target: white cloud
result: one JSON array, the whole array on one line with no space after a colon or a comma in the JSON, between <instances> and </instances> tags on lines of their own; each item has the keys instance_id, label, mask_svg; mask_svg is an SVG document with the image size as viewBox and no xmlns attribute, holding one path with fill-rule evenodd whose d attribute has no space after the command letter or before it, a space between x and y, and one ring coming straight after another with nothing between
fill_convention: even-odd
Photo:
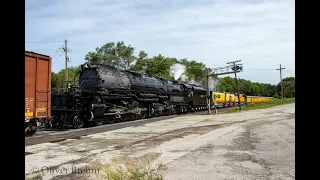
<instances>
[{"instance_id":1,"label":"white cloud","mask_svg":"<svg viewBox=\"0 0 320 180\"><path fill-rule=\"evenodd\" d=\"M60 0L48 2L40 1L26 1L26 42L33 41L62 41L57 43L26 43L26 50L36 50L52 56L56 61L53 65L55 72L64 67L63 56L58 60L60 53L55 52L61 45L65 37L70 40L69 46L72 51L70 55L73 65L77 65L84 62L84 54L110 41L122 41L135 47L137 52L144 49L150 55L161 54L172 57L194 59L202 62L212 68L225 65L229 61L241 59L245 69L277 69L280 63L285 65L287 69L283 76L294 76L295 62L294 52L295 48L294 30L295 26L294 1L287 0L251 1L224 0L218 1L211 1L207 0L197 1L190 0L186 1L179 0L175 1L137 0L130 1L100 0ZM241 78L262 82L276 84L279 80L279 72L275 70L249 70L239 74Z\"/></svg>"}]
</instances>

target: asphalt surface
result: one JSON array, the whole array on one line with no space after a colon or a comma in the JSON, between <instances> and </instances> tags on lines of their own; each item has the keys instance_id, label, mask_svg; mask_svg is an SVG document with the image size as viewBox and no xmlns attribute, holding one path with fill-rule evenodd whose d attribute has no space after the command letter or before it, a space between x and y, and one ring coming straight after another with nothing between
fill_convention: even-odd
<instances>
[{"instance_id":1,"label":"asphalt surface","mask_svg":"<svg viewBox=\"0 0 320 180\"><path fill-rule=\"evenodd\" d=\"M139 120L119 123L113 124L107 124L95 127L91 127L78 129L73 129L61 131L50 131L42 134L37 134L33 136L25 138L25 146L27 146L44 143L49 142L56 142L63 141L67 139L77 139L82 136L86 136L91 134L105 132L119 129L132 126L137 126L148 123L153 122L155 122L167 119L176 117L178 115L173 115L171 116L165 116Z\"/></svg>"},{"instance_id":2,"label":"asphalt surface","mask_svg":"<svg viewBox=\"0 0 320 180\"><path fill-rule=\"evenodd\" d=\"M260 180L279 179L295 179L295 124L294 114L282 118L264 119L248 122L241 125L237 130L208 143L167 165L165 173L165 179L176 179L189 180L208 179L222 180L233 179L238 180L245 179Z\"/></svg>"},{"instance_id":3,"label":"asphalt surface","mask_svg":"<svg viewBox=\"0 0 320 180\"><path fill-rule=\"evenodd\" d=\"M151 167L157 167L162 164L158 173L163 175L164 179L184 179L188 180L195 179L226 180L237 179L295 179L295 110L294 104L280 106L266 109L229 114L207 115L194 115L169 118L134 126L127 127L83 136L73 139L66 137L63 141L26 146L26 179L33 179L99 179L98 175L104 174L103 168L106 164L115 165L115 158L122 162L128 158L134 161L135 166L144 165L148 162Z\"/></svg>"},{"instance_id":4,"label":"asphalt surface","mask_svg":"<svg viewBox=\"0 0 320 180\"><path fill-rule=\"evenodd\" d=\"M139 126L147 123L160 121L168 119L177 117L184 116L199 114L206 114L207 112L208 111L203 111L201 112L196 112L188 114L174 115L157 117L132 121L118 123L112 124L106 124L99 126L93 127L89 127L78 129L73 129L55 130L38 128L38 130L34 136L28 137L25 138L25 146L27 146L44 143L49 142L58 142L63 141L67 139L78 139L83 136L86 136L91 134L111 131L132 126ZM226 108L219 108L218 110L218 114L222 113L234 107L230 107Z\"/></svg>"}]
</instances>

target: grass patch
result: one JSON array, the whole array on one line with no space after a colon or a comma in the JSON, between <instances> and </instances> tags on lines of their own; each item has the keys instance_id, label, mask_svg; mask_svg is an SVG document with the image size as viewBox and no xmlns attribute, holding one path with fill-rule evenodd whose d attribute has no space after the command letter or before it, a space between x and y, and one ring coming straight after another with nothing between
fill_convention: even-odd
<instances>
[{"instance_id":1,"label":"grass patch","mask_svg":"<svg viewBox=\"0 0 320 180\"><path fill-rule=\"evenodd\" d=\"M249 105L243 106L242 105L241 110L239 110L239 107L237 107L233 109L228 110L226 113L230 113L243 111L250 110L262 109L277 106L287 104L293 103L295 102L295 98L277 99L276 98L265 102L260 102L252 104L247 104Z\"/></svg>"},{"instance_id":2,"label":"grass patch","mask_svg":"<svg viewBox=\"0 0 320 180\"><path fill-rule=\"evenodd\" d=\"M25 176L25 180L43 180L42 176L39 174L35 174L37 175L27 175Z\"/></svg>"},{"instance_id":3,"label":"grass patch","mask_svg":"<svg viewBox=\"0 0 320 180\"><path fill-rule=\"evenodd\" d=\"M110 180L162 180L163 176L161 172L160 172L163 165L161 164L156 164L149 160L145 158L144 159L138 158L134 158L132 159L128 158L124 158L124 160L116 159L113 160L112 165L108 164L102 165L101 170L97 177Z\"/></svg>"}]
</instances>

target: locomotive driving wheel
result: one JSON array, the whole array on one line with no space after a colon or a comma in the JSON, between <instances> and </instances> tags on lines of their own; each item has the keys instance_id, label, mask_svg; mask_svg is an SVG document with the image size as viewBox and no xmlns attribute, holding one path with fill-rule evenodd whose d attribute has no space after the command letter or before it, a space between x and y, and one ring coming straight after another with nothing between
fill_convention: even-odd
<instances>
[{"instance_id":1,"label":"locomotive driving wheel","mask_svg":"<svg viewBox=\"0 0 320 180\"><path fill-rule=\"evenodd\" d=\"M140 117L141 119L145 119L146 115L146 111L141 111L140 113Z\"/></svg>"},{"instance_id":2,"label":"locomotive driving wheel","mask_svg":"<svg viewBox=\"0 0 320 180\"><path fill-rule=\"evenodd\" d=\"M177 112L175 107L173 110L172 109L170 115L175 115Z\"/></svg>"},{"instance_id":3,"label":"locomotive driving wheel","mask_svg":"<svg viewBox=\"0 0 320 180\"><path fill-rule=\"evenodd\" d=\"M107 123L112 124L117 121L117 120L116 116L108 116L107 119Z\"/></svg>"},{"instance_id":4,"label":"locomotive driving wheel","mask_svg":"<svg viewBox=\"0 0 320 180\"><path fill-rule=\"evenodd\" d=\"M96 126L101 126L103 124L103 120L101 119L102 120L97 120L94 122Z\"/></svg>"},{"instance_id":5,"label":"locomotive driving wheel","mask_svg":"<svg viewBox=\"0 0 320 180\"><path fill-rule=\"evenodd\" d=\"M152 116L155 117L161 116L160 115L158 111L157 111L155 111Z\"/></svg>"},{"instance_id":6,"label":"locomotive driving wheel","mask_svg":"<svg viewBox=\"0 0 320 180\"><path fill-rule=\"evenodd\" d=\"M73 120L73 126L75 129L82 128L84 124L84 122L83 118L79 117L80 116L75 116Z\"/></svg>"},{"instance_id":7,"label":"locomotive driving wheel","mask_svg":"<svg viewBox=\"0 0 320 180\"><path fill-rule=\"evenodd\" d=\"M25 136L32 136L37 130L37 123L35 122L30 122L28 125L28 126L25 131Z\"/></svg>"},{"instance_id":8,"label":"locomotive driving wheel","mask_svg":"<svg viewBox=\"0 0 320 180\"><path fill-rule=\"evenodd\" d=\"M134 113L130 113L132 114L128 114L130 122L131 121L133 121L137 119L137 115Z\"/></svg>"},{"instance_id":9,"label":"locomotive driving wheel","mask_svg":"<svg viewBox=\"0 0 320 180\"><path fill-rule=\"evenodd\" d=\"M124 122L128 121L129 117L129 115L127 114L122 114L120 120L119 118L120 122Z\"/></svg>"}]
</instances>

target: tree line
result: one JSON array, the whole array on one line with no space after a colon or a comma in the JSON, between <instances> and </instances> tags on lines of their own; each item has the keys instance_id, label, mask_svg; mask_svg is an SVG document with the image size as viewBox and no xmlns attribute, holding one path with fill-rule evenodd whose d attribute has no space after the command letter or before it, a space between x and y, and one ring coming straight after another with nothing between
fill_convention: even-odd
<instances>
[{"instance_id":1,"label":"tree line","mask_svg":"<svg viewBox=\"0 0 320 180\"><path fill-rule=\"evenodd\" d=\"M239 91L249 96L262 96L280 98L281 96L281 86L280 82L276 85L268 84L264 83L252 82L248 80L242 79L238 79ZM236 83L234 78L230 77L219 78L218 90L221 92L237 92L236 89ZM282 80L283 87L284 91L284 97L288 98L295 97L295 77L287 77Z\"/></svg>"},{"instance_id":2,"label":"tree line","mask_svg":"<svg viewBox=\"0 0 320 180\"><path fill-rule=\"evenodd\" d=\"M177 80L174 78L178 72L179 81L200 85L207 88L206 69L207 69L206 65L195 60L179 59L172 57L166 57L161 54L151 57L143 50L138 53L138 56L135 56L135 48L130 45L125 45L123 41L115 43L111 42L96 48L95 52L88 52L85 56L85 61L88 63L95 63L111 65L124 70L130 70L146 74L150 76L161 77L170 80ZM256 96L281 97L281 87L280 82L276 85L253 82L243 79L238 79L240 93L243 93L249 96ZM208 67L208 72L210 76L209 81L209 89L221 92L227 92L236 93L236 83L234 78L230 77L219 78L215 76L212 69ZM288 77L283 80L284 96L288 98L295 97L295 77ZM62 87L64 87L65 69L63 69L56 73L52 72L52 89L57 91ZM68 67L68 79L77 85L78 85L78 78L81 67L80 65L76 67ZM173 64L182 64L176 69L172 70Z\"/></svg>"}]
</instances>

